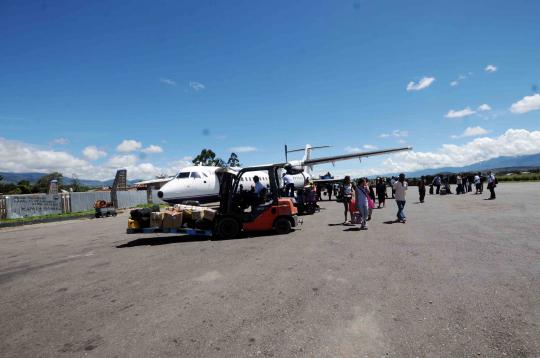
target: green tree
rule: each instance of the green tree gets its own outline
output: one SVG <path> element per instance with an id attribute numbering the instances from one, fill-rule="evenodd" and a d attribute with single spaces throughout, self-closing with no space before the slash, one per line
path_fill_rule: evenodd
<path id="1" fill-rule="evenodd" d="M 200 154 L 195 157 L 192 161 L 195 165 L 212 166 L 224 166 L 225 162 L 220 158 L 216 156 L 215 152 L 214 152 L 210 149 L 203 149 Z"/>
<path id="2" fill-rule="evenodd" d="M 48 174 L 41 177 L 32 188 L 32 192 L 37 193 L 47 193 L 49 186 L 50 181 L 53 180 L 57 180 L 58 182 L 58 188 L 60 189 L 62 185 L 63 181 L 63 176 L 61 173 L 57 172 L 53 172 L 53 173 Z"/>
<path id="3" fill-rule="evenodd" d="M 0 177 L 0 181 L 3 181 L 4 178 L 1 174 Z"/>
<path id="4" fill-rule="evenodd" d="M 17 183 L 17 186 L 19 193 L 24 194 L 28 194 L 32 192 L 32 187 L 31 183 L 27 180 L 22 180 Z"/>
<path id="5" fill-rule="evenodd" d="M 76 174 L 72 174 L 71 187 L 73 192 L 80 192 L 81 190 L 81 185 L 80 180 L 79 180 L 77 175 Z"/>
<path id="6" fill-rule="evenodd" d="M 235 152 L 231 153 L 229 158 L 227 162 L 227 165 L 230 167 L 237 167 L 241 166 L 241 165 L 239 161 L 238 156 Z"/>

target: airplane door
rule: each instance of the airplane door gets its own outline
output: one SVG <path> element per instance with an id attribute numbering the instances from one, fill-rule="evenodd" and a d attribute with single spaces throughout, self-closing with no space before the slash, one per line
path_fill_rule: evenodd
<path id="1" fill-rule="evenodd" d="M 201 198 L 212 194 L 211 179 L 206 173 L 200 172 L 192 171 L 190 175 L 189 182 L 189 191 L 191 192 L 194 199 Z"/>

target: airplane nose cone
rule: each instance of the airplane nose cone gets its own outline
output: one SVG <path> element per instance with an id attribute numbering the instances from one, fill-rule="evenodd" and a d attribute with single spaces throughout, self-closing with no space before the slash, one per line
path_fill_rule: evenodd
<path id="1" fill-rule="evenodd" d="M 158 192 L 157 194 L 158 198 L 162 199 L 163 197 L 163 192 L 162 191 L 158 191 Z"/>

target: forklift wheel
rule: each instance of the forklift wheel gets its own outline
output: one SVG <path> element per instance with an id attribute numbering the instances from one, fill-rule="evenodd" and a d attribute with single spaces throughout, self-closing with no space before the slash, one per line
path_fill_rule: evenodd
<path id="1" fill-rule="evenodd" d="M 274 228 L 277 234 L 281 235 L 290 233 L 292 228 L 291 226 L 291 222 L 286 218 L 277 218 L 274 224 Z"/>
<path id="2" fill-rule="evenodd" d="M 235 219 L 230 217 L 225 217 L 220 219 L 216 227 L 216 232 L 219 237 L 223 239 L 232 239 L 237 237 L 240 232 L 240 226 L 239 222 Z"/>

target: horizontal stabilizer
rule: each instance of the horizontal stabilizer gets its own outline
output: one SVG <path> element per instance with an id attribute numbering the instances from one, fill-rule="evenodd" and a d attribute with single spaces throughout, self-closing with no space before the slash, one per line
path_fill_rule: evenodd
<path id="1" fill-rule="evenodd" d="M 393 148 L 381 150 L 362 152 L 348 154 L 335 156 L 322 157 L 318 158 L 308 159 L 302 162 L 302 165 L 309 166 L 320 164 L 328 163 L 332 163 L 338 161 L 359 158 L 380 155 L 412 150 L 412 147 L 402 147 L 398 148 Z"/>

